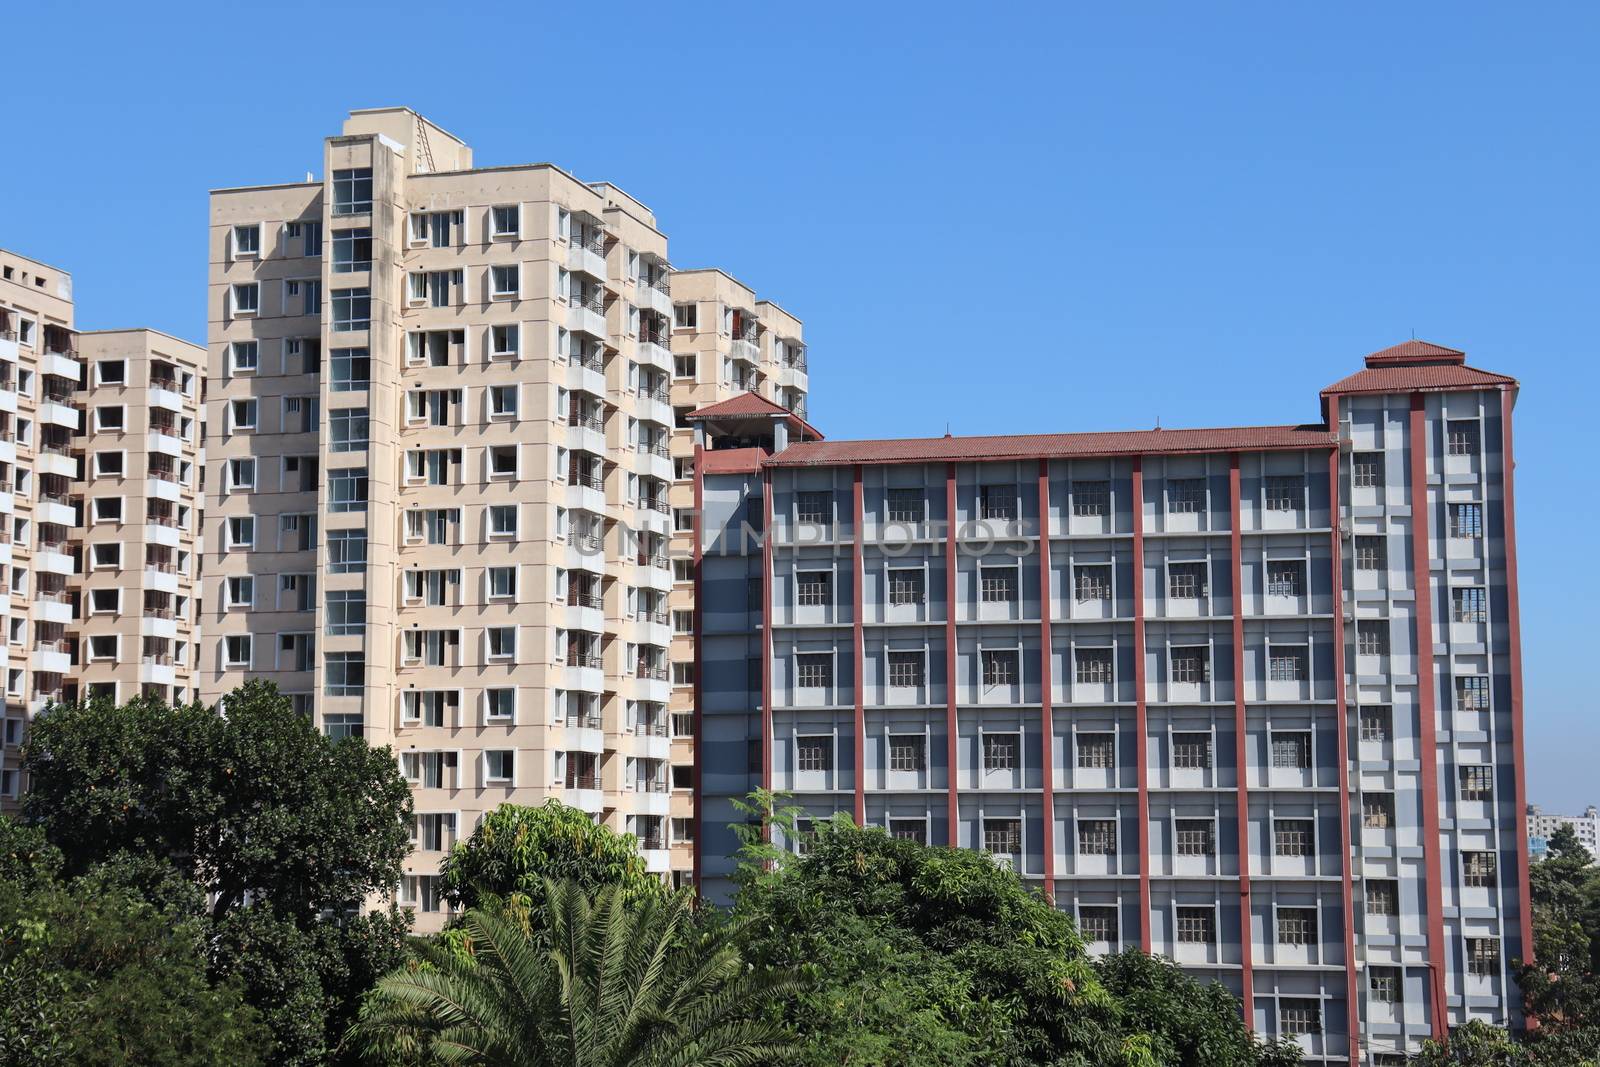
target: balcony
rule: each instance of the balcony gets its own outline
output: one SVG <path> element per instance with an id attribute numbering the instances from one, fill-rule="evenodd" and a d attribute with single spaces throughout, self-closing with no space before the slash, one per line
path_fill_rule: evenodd
<path id="1" fill-rule="evenodd" d="M 71 622 L 73 613 L 70 597 L 63 591 L 41 591 L 36 594 L 33 607 L 35 622 L 42 622 L 66 624 Z"/>
<path id="2" fill-rule="evenodd" d="M 41 542 L 37 547 L 33 556 L 36 569 L 41 572 L 62 575 L 71 575 L 74 571 L 72 558 L 65 550 L 67 546 L 65 542 Z"/>
<path id="3" fill-rule="evenodd" d="M 157 427 L 151 429 L 147 435 L 147 447 L 150 452 L 174 457 L 178 457 L 182 455 L 183 441 L 177 436 L 175 427 Z"/>
<path id="4" fill-rule="evenodd" d="M 45 497 L 41 496 L 35 508 L 35 519 L 40 523 L 71 527 L 76 526 L 76 510 L 62 497 Z"/>
<path id="5" fill-rule="evenodd" d="M 607 336 L 604 299 L 600 292 L 597 290 L 588 297 L 577 295 L 570 296 L 567 323 L 570 330 L 603 339 Z"/>
<path id="6" fill-rule="evenodd" d="M 172 610 L 147 608 L 140 622 L 140 633 L 142 637 L 162 638 L 171 640 L 177 637 L 178 622 Z"/>
<path id="7" fill-rule="evenodd" d="M 145 590 L 172 593 L 176 593 L 179 586 L 179 576 L 175 565 L 169 564 L 148 564 L 144 567 L 142 586 Z"/>
<path id="8" fill-rule="evenodd" d="M 63 378 L 74 383 L 83 382 L 83 364 L 77 359 L 75 350 L 57 352 L 47 350 L 41 358 L 39 366 L 40 373 Z"/>
<path id="9" fill-rule="evenodd" d="M 58 393 L 47 393 L 38 408 L 38 419 L 41 424 L 55 426 L 71 430 L 75 432 L 82 428 L 83 411 L 70 405 L 70 394 Z"/>
<path id="10" fill-rule="evenodd" d="M 175 378 L 165 378 L 151 377 L 147 398 L 152 408 L 181 413 L 183 409 L 183 397 L 179 389 L 179 384 Z"/>
<path id="11" fill-rule="evenodd" d="M 670 319 L 674 313 L 670 290 L 670 279 L 666 276 L 662 276 L 652 282 L 640 277 L 636 289 L 636 301 L 639 307 L 654 311 Z"/>
<path id="12" fill-rule="evenodd" d="M 171 685 L 175 684 L 175 669 L 171 655 L 147 655 L 142 658 L 138 672 L 138 679 L 141 683 L 152 684 Z"/>
<path id="13" fill-rule="evenodd" d="M 641 335 L 636 344 L 636 359 L 639 363 L 670 373 L 673 366 L 669 337 L 663 333 L 655 336 Z"/>
<path id="14" fill-rule="evenodd" d="M 36 640 L 30 662 L 32 670 L 53 674 L 68 674 L 71 669 L 71 657 L 65 640 Z"/>
<path id="15" fill-rule="evenodd" d="M 77 480 L 78 464 L 66 444 L 46 441 L 38 445 L 34 466 L 35 473 L 43 475 L 56 475 L 73 480 Z"/>
<path id="16" fill-rule="evenodd" d="M 731 355 L 734 360 L 755 364 L 759 362 L 760 355 L 758 346 L 753 336 L 735 338 L 731 345 Z"/>
<path id="17" fill-rule="evenodd" d="M 664 427 L 672 427 L 674 420 L 669 392 L 664 389 L 653 389 L 651 390 L 640 390 L 637 395 L 636 414 L 639 419 L 656 423 Z"/>
<path id="18" fill-rule="evenodd" d="M 585 227 L 579 230 L 576 226 L 569 239 L 571 244 L 567 259 L 567 267 L 574 271 L 580 271 L 602 281 L 607 279 L 607 268 L 605 256 L 605 237 L 603 231 L 597 228 Z"/>
<path id="19" fill-rule="evenodd" d="M 634 670 L 634 694 L 637 699 L 664 705 L 670 700 L 671 692 L 670 671 L 665 667 L 650 666 L 641 664 Z"/>
<path id="20" fill-rule="evenodd" d="M 569 355 L 569 369 L 567 377 L 567 384 L 570 390 L 589 394 L 595 396 L 604 396 L 607 391 L 605 376 L 605 360 L 597 355 L 586 356 L 579 354 Z"/>
<path id="21" fill-rule="evenodd" d="M 144 538 L 147 545 L 159 545 L 172 548 L 178 547 L 180 540 L 180 529 L 175 518 L 150 516 L 146 520 L 144 528 Z"/>

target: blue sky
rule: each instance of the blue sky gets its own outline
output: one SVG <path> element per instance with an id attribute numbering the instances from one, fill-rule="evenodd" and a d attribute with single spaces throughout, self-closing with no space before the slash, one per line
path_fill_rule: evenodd
<path id="1" fill-rule="evenodd" d="M 299 179 L 320 166 L 320 142 L 352 107 L 409 104 L 473 144 L 480 165 L 550 160 L 589 180 L 613 180 L 656 210 L 678 266 L 719 265 L 806 320 L 815 421 L 833 437 L 1043 431 L 1313 421 L 1319 389 L 1357 367 L 1363 354 L 1413 335 L 1466 349 L 1473 364 L 1521 378 L 1517 433 L 1530 799 L 1558 809 L 1599 802 L 1593 617 L 1576 609 L 1600 602 L 1594 515 L 1600 510 L 1591 417 L 1597 383 L 1594 320 L 1600 147 L 1595 131 L 1597 7 L 1572 4 L 776 4 L 310 4 L 287 0 L 265 9 L 234 5 L 21 4 L 8 11 L 3 97 L 12 116 L 0 153 L 0 243 L 74 272 L 83 328 L 144 324 L 203 340 L 207 189 Z M 323 44 L 322 27 L 336 26 L 344 47 Z"/>

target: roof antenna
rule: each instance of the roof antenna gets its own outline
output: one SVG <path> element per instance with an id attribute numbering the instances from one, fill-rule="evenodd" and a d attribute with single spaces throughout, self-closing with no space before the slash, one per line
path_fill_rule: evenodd
<path id="1" fill-rule="evenodd" d="M 944 436 L 949 439 L 952 436 L 951 431 L 951 426 L 949 420 L 947 420 L 946 429 Z"/>
<path id="2" fill-rule="evenodd" d="M 1156 421 L 1155 428 L 1157 431 L 1161 430 L 1161 425 L 1159 412 L 1156 417 Z"/>

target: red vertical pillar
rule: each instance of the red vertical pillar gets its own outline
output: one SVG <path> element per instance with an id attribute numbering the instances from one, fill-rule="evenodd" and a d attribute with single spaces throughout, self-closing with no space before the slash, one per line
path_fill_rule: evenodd
<path id="1" fill-rule="evenodd" d="M 1053 903 L 1055 898 L 1054 814 L 1053 777 L 1053 662 L 1050 533 L 1049 513 L 1050 505 L 1049 461 L 1040 459 L 1038 469 L 1038 528 L 1039 544 L 1041 692 L 1042 816 L 1044 827 L 1044 844 L 1043 859 L 1046 897 Z"/>
<path id="2" fill-rule="evenodd" d="M 1244 666 L 1244 592 L 1242 580 L 1242 520 L 1240 455 L 1232 452 L 1229 457 L 1230 533 L 1232 621 L 1232 651 L 1235 731 L 1236 823 L 1239 876 L 1239 909 L 1242 982 L 1242 1007 L 1246 1025 L 1253 1029 L 1254 1016 L 1252 903 L 1251 896 L 1248 785 L 1248 748 Z"/>
<path id="3" fill-rule="evenodd" d="M 1522 958 L 1526 964 L 1534 960 L 1529 879 L 1529 860 L 1527 852 L 1526 783 L 1523 744 L 1523 684 L 1520 637 L 1520 616 L 1514 504 L 1514 465 L 1512 416 L 1514 393 L 1508 388 L 1502 391 L 1502 460 L 1504 531 L 1506 556 L 1507 618 L 1509 653 L 1512 746 L 1514 766 L 1514 799 L 1516 815 L 1516 875 L 1519 899 L 1519 917 Z"/>
<path id="4" fill-rule="evenodd" d="M 948 462 L 946 470 L 946 503 L 947 535 L 945 549 L 946 575 L 946 676 L 947 706 L 946 712 L 948 785 L 947 808 L 947 843 L 952 846 L 959 846 L 958 819 L 958 742 L 957 685 L 958 679 L 956 618 L 957 558 L 956 465 Z"/>
<path id="5" fill-rule="evenodd" d="M 864 528 L 863 469 L 858 463 L 853 469 L 853 540 L 852 547 L 854 714 L 854 818 L 858 826 L 865 824 L 865 776 L 864 651 L 863 588 L 864 566 L 863 554 Z"/>
<path id="6" fill-rule="evenodd" d="M 1146 687 L 1146 647 L 1144 593 L 1144 505 L 1142 458 L 1135 456 L 1132 470 L 1133 568 L 1133 613 L 1137 798 L 1139 858 L 1140 937 L 1142 950 L 1148 954 L 1152 949 L 1151 912 L 1147 706 Z"/>

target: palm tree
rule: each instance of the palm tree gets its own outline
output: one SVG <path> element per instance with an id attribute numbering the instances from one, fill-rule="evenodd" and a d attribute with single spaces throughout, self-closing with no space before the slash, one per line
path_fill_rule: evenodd
<path id="1" fill-rule="evenodd" d="M 752 1007 L 795 987 L 793 976 L 752 969 L 737 948 L 738 929 L 728 926 L 704 933 L 693 929 L 689 894 L 625 903 L 615 886 L 602 889 L 592 902 L 576 883 L 547 883 L 541 924 L 536 928 L 503 909 L 468 911 L 461 922 L 467 952 L 431 943 L 419 950 L 420 958 L 379 981 L 351 1032 L 352 1043 L 376 1062 L 525 1067 L 737 1067 L 782 1061 L 793 1045 L 779 1024 L 750 1017 Z"/>

